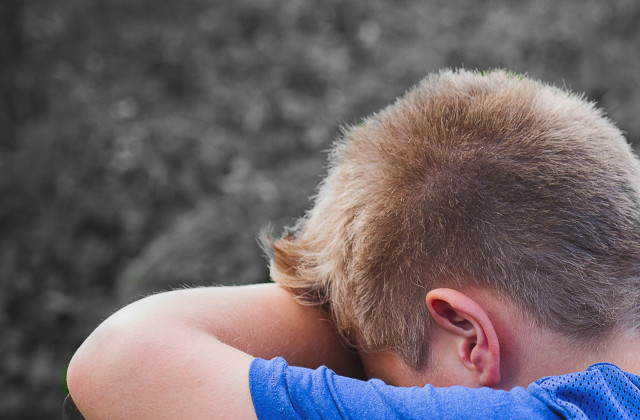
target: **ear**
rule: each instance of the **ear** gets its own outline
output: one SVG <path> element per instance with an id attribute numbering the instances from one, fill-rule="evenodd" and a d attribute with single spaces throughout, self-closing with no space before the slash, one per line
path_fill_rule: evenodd
<path id="1" fill-rule="evenodd" d="M 468 370 L 476 377 L 479 386 L 496 386 L 500 380 L 500 351 L 499 340 L 494 327 L 486 312 L 475 300 L 456 290 L 444 288 L 430 290 L 426 297 L 426 302 L 431 315 L 439 326 L 454 334 L 454 342 L 457 348 L 459 359 Z"/>

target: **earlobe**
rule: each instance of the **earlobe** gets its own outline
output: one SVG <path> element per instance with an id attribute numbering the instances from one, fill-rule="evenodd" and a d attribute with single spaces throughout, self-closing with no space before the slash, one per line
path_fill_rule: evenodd
<path id="1" fill-rule="evenodd" d="M 478 386 L 496 386 L 500 380 L 500 350 L 499 341 L 494 327 L 489 317 L 482 307 L 474 300 L 468 296 L 456 290 L 444 288 L 438 288 L 429 292 L 426 297 L 426 302 L 431 315 L 438 326 L 452 333 L 460 361 L 477 379 Z"/>

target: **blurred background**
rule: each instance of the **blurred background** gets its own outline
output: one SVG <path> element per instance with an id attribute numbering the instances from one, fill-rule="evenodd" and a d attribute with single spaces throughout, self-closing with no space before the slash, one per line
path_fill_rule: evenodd
<path id="1" fill-rule="evenodd" d="M 362 117 L 386 105 L 429 72 L 445 67 L 487 68 L 502 67 L 584 92 L 618 122 L 632 144 L 640 143 L 640 2 L 635 0 L 495 1 L 432 0 L 428 1 L 385 0 L 305 2 L 301 0 L 154 0 L 1 0 L 0 15 L 0 419 L 57 419 L 65 392 L 64 371 L 73 352 L 100 321 L 122 305 L 151 291 L 191 285 L 240 284 L 268 281 L 266 262 L 255 240 L 261 227 L 270 224 L 276 233 L 303 214 L 326 167 L 326 152 L 342 125 L 357 123 Z"/>

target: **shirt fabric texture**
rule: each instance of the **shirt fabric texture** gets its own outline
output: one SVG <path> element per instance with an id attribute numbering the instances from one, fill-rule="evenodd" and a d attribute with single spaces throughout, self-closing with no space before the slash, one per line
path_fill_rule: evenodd
<path id="1" fill-rule="evenodd" d="M 494 419 L 507 418 L 530 419 L 556 419 L 560 418 L 581 419 L 640 419 L 640 377 L 624 372 L 614 365 L 606 363 L 595 364 L 582 372 L 542 378 L 526 387 L 516 387 L 509 391 L 457 386 L 443 388 L 430 386 L 405 388 L 391 386 L 378 379 L 366 381 L 340 376 L 323 366 L 315 370 L 288 365 L 284 359 L 278 357 L 270 360 L 256 358 L 252 363 L 249 374 L 250 391 L 255 409 L 259 419 L 333 419 L 337 418 L 406 419 Z"/>

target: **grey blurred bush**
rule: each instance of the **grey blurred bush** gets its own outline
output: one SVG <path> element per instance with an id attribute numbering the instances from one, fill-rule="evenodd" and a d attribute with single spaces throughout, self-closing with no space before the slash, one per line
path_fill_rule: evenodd
<path id="1" fill-rule="evenodd" d="M 64 391 L 62 380 L 66 364 L 76 348 L 99 321 L 122 304 L 150 291 L 191 285 L 242 284 L 268 280 L 266 265 L 255 239 L 260 228 L 271 222 L 276 232 L 303 214 L 325 167 L 326 151 L 342 124 L 353 124 L 394 99 L 428 72 L 447 66 L 474 68 L 504 67 L 584 92 L 621 125 L 634 145 L 640 141 L 640 96 L 638 69 L 640 65 L 640 3 L 632 0 L 507 1 L 326 1 L 321 3 L 273 0 L 220 2 L 197 0 L 136 1 L 120 0 L 4 0 L 0 5 L 0 211 L 0 331 L 0 418 L 57 418 Z"/>

